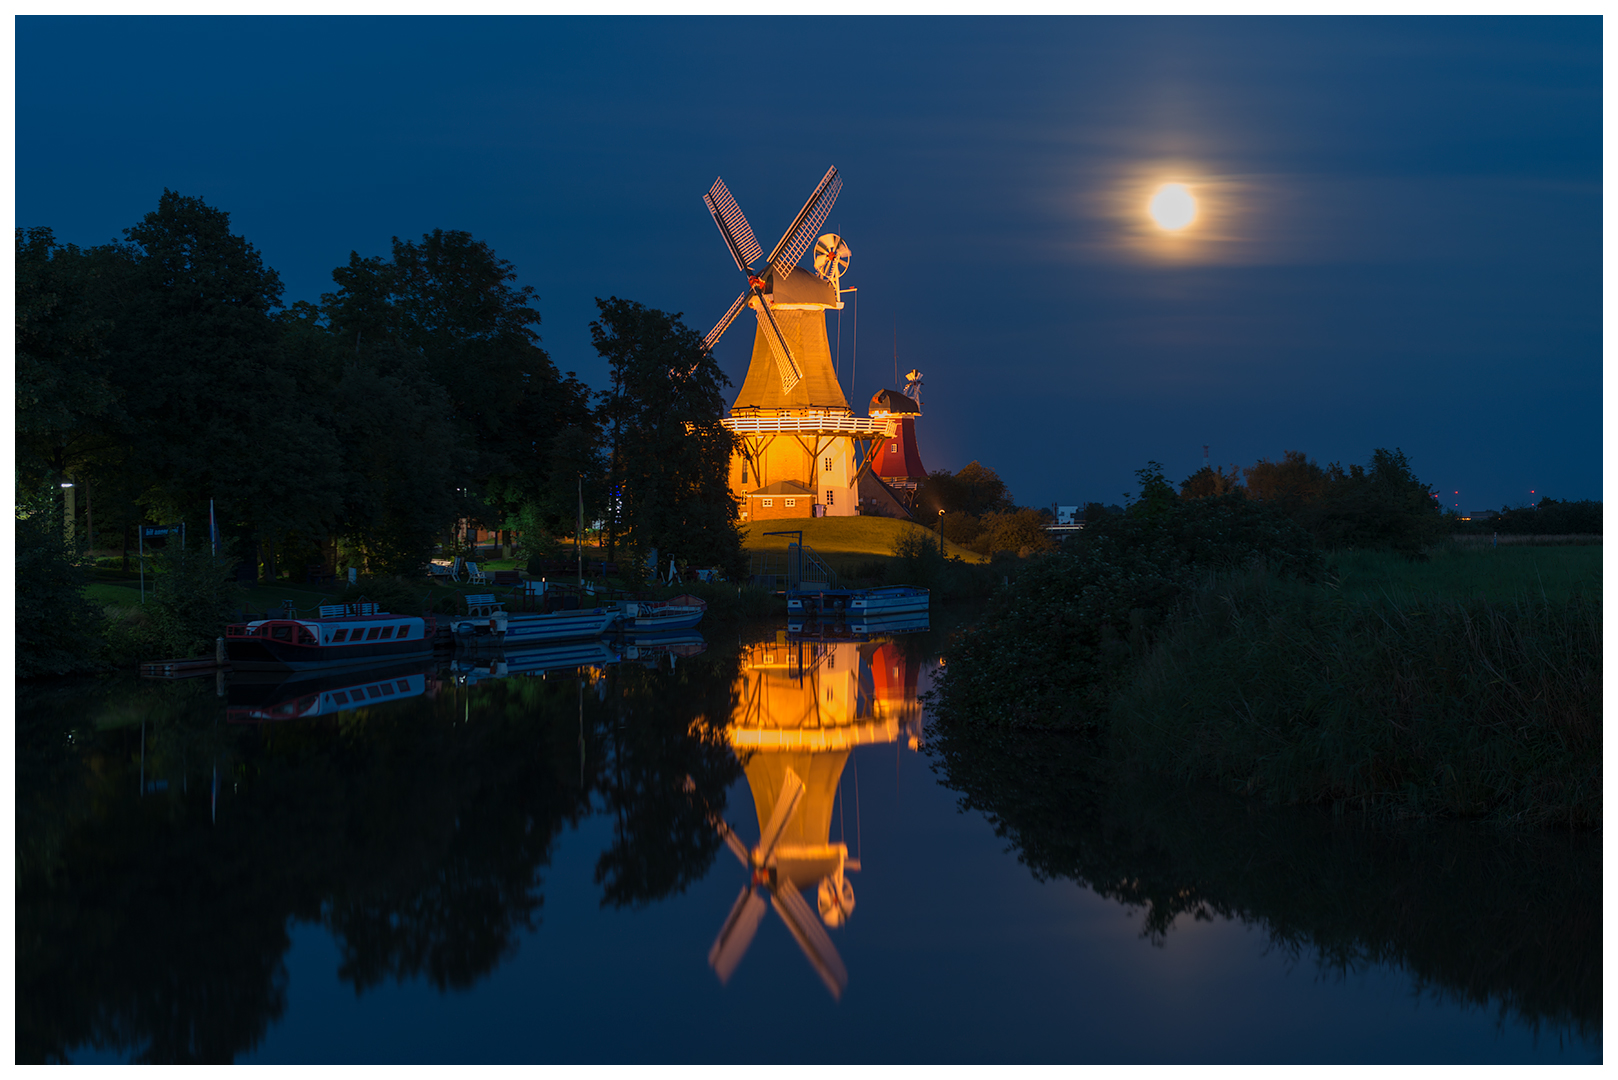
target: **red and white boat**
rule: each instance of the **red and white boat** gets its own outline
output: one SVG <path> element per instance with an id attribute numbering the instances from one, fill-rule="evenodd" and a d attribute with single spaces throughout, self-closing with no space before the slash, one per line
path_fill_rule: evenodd
<path id="1" fill-rule="evenodd" d="M 383 612 L 373 603 L 321 606 L 319 618 L 269 618 L 225 627 L 225 654 L 233 671 L 301 671 L 327 669 L 430 656 L 437 623 L 433 616 L 406 616 Z"/>

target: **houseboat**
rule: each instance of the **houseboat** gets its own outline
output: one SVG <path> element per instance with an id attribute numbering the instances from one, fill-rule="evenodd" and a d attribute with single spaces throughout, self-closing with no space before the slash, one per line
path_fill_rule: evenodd
<path id="1" fill-rule="evenodd" d="M 225 627 L 226 658 L 234 671 L 296 671 L 329 669 L 430 656 L 436 624 L 432 616 L 404 616 L 381 611 L 375 603 L 321 605 L 319 618 L 288 617 L 270 618 Z"/>

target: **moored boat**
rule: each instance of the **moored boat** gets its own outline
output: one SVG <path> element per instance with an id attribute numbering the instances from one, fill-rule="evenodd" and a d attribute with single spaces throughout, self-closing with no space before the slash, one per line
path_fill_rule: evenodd
<path id="1" fill-rule="evenodd" d="M 290 617 L 270 618 L 226 626 L 224 635 L 226 655 L 231 669 L 241 671 L 298 671 L 331 669 L 430 656 L 437 622 L 432 616 L 406 616 L 384 612 L 374 603 L 321 605 L 319 618 Z"/>
<path id="2" fill-rule="evenodd" d="M 706 610 L 707 602 L 687 593 L 668 600 L 662 601 L 624 601 L 619 630 L 628 633 L 635 633 L 693 628 L 700 622 Z"/>
<path id="3" fill-rule="evenodd" d="M 851 597 L 847 606 L 848 617 L 852 620 L 862 617 L 877 618 L 905 613 L 928 612 L 930 597 L 929 590 L 906 585 L 898 585 L 860 591 Z"/>
<path id="4" fill-rule="evenodd" d="M 297 673 L 278 681 L 266 674 L 233 676 L 227 691 L 226 720 L 231 723 L 259 723 L 312 718 L 366 706 L 375 706 L 425 694 L 434 675 L 430 659 L 400 664 L 387 662 L 335 672 Z"/>
<path id="5" fill-rule="evenodd" d="M 545 613 L 510 613 L 500 608 L 457 619 L 451 626 L 457 641 L 470 645 L 478 645 L 488 638 L 509 648 L 558 641 L 593 638 L 605 633 L 621 615 L 615 608 L 564 610 Z"/>

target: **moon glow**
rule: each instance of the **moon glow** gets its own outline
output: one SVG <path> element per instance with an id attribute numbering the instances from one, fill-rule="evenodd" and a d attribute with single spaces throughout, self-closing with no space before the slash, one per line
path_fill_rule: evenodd
<path id="1" fill-rule="evenodd" d="M 1158 187 L 1148 204 L 1148 212 L 1160 228 L 1172 232 L 1181 230 L 1192 224 L 1196 217 L 1197 203 L 1189 188 L 1181 183 L 1165 183 Z"/>

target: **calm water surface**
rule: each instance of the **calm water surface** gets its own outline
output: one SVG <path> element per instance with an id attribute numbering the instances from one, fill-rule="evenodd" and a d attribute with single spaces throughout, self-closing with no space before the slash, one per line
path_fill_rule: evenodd
<path id="1" fill-rule="evenodd" d="M 808 642 L 766 625 L 668 649 L 511 654 L 504 664 L 425 665 L 287 685 L 113 681 L 24 690 L 18 717 L 17 1039 L 19 1060 L 312 1062 L 927 1061 L 1595 1061 L 1601 1058 L 1599 838 L 1507 837 L 1454 828 L 1384 834 L 1326 816 L 1262 809 L 1209 792 L 1096 785 L 1061 746 L 1021 747 L 980 769 L 937 757 L 916 699 L 938 664 L 938 635 Z M 748 850 L 796 782 L 803 789 L 775 847 L 777 906 L 765 872 L 757 885 L 714 823 L 727 822 Z M 804 877 L 801 906 L 786 902 L 782 877 Z M 839 862 L 853 903 L 836 904 Z"/>

